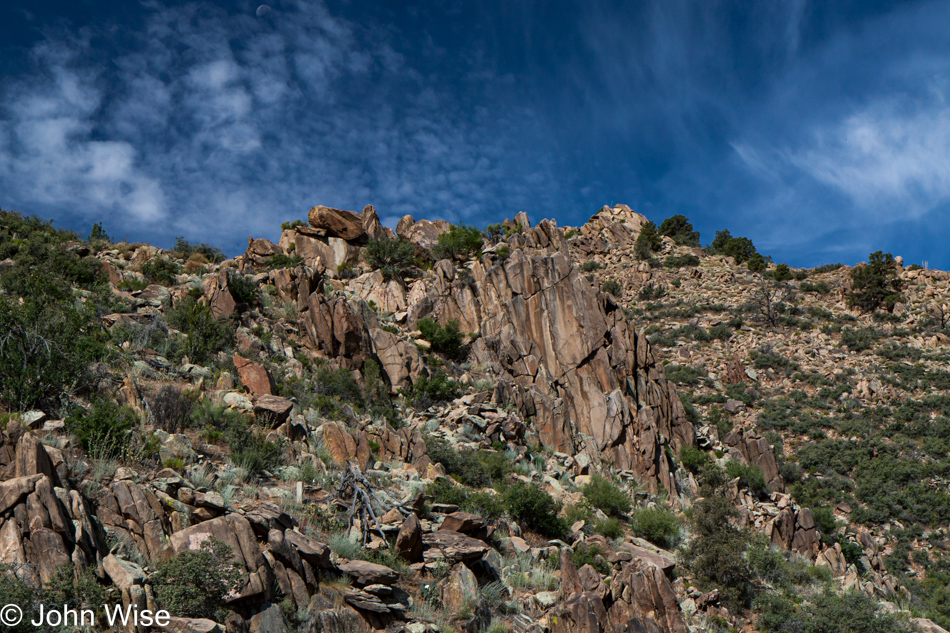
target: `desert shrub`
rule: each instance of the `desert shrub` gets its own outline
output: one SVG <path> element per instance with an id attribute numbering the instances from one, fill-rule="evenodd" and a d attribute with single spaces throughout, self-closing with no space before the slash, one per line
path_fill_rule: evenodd
<path id="1" fill-rule="evenodd" d="M 287 255 L 283 253 L 278 253 L 267 259 L 265 265 L 269 269 L 294 268 L 301 265 L 305 262 L 302 257 L 296 254 Z"/>
<path id="2" fill-rule="evenodd" d="M 600 548 L 596 545 L 589 545 L 586 543 L 582 542 L 572 549 L 571 556 L 573 564 L 579 569 L 585 565 L 590 565 L 602 575 L 609 575 L 612 571 L 611 566 L 602 555 Z"/>
<path id="3" fill-rule="evenodd" d="M 43 596 L 24 581 L 14 575 L 14 569 L 5 564 L 0 567 L 0 598 L 4 605 L 12 604 L 17 606 L 21 609 L 23 616 L 22 620 L 16 624 L 4 626 L 4 631 L 12 633 L 34 633 L 44 630 L 33 626 L 31 622 L 36 621 L 40 612 L 40 605 L 44 603 Z"/>
<path id="4" fill-rule="evenodd" d="M 602 285 L 602 291 L 612 295 L 616 297 L 621 297 L 623 292 L 621 284 L 615 280 L 606 280 Z"/>
<path id="5" fill-rule="evenodd" d="M 153 416 L 156 427 L 168 433 L 178 433 L 184 430 L 189 424 L 195 405 L 195 398 L 182 390 L 170 385 L 165 385 L 155 395 L 148 399 L 149 409 Z"/>
<path id="6" fill-rule="evenodd" d="M 870 349 L 879 337 L 878 332 L 871 328 L 846 328 L 841 329 L 841 341 L 843 345 L 847 346 L 850 351 L 861 351 Z"/>
<path id="7" fill-rule="evenodd" d="M 479 460 L 477 451 L 471 450 L 465 450 L 459 451 L 447 441 L 428 435 L 425 439 L 429 457 L 433 462 L 442 464 L 447 474 L 467 486 L 478 487 L 488 486 L 491 482 L 491 478 L 487 467 Z"/>
<path id="8" fill-rule="evenodd" d="M 757 252 L 751 240 L 744 237 L 733 237 L 728 230 L 724 229 L 717 232 L 713 241 L 707 248 L 708 253 L 726 256 L 731 256 L 740 264 L 750 260 Z"/>
<path id="9" fill-rule="evenodd" d="M 849 306 L 858 308 L 865 312 L 872 312 L 883 305 L 889 312 L 901 298 L 902 283 L 897 273 L 897 264 L 892 255 L 881 251 L 877 251 L 869 255 L 869 260 L 867 264 L 854 267 L 850 272 L 852 289 L 847 296 L 847 301 Z"/>
<path id="10" fill-rule="evenodd" d="M 818 294 L 827 294 L 831 289 L 829 285 L 825 282 L 811 283 L 813 282 L 804 281 L 799 285 L 799 289 L 803 292 L 810 292 Z"/>
<path id="11" fill-rule="evenodd" d="M 363 397 L 358 383 L 352 372 L 344 368 L 332 368 L 326 365 L 322 365 L 316 369 L 314 383 L 314 391 L 319 395 L 336 398 L 359 405 Z"/>
<path id="12" fill-rule="evenodd" d="M 291 230 L 299 226 L 308 226 L 308 221 L 298 218 L 291 221 L 286 221 L 281 224 L 281 231 Z"/>
<path id="13" fill-rule="evenodd" d="M 684 468 L 697 475 L 707 468 L 716 467 L 711 457 L 704 451 L 695 446 L 689 445 L 685 445 L 680 450 L 680 461 Z"/>
<path id="14" fill-rule="evenodd" d="M 665 287 L 660 285 L 653 285 L 651 282 L 642 287 L 638 293 L 638 298 L 647 301 L 651 301 L 659 299 L 667 295 L 667 291 Z"/>
<path id="15" fill-rule="evenodd" d="M 233 553 L 231 547 L 216 539 L 203 542 L 199 550 L 186 550 L 167 560 L 158 564 L 155 572 L 150 578 L 158 603 L 172 614 L 179 617 L 212 617 L 222 622 L 227 614 L 225 607 L 225 596 L 239 588 L 242 575 L 233 562 Z"/>
<path id="16" fill-rule="evenodd" d="M 162 257 L 155 257 L 142 264 L 140 271 L 149 282 L 166 286 L 172 286 L 176 281 L 176 277 L 182 270 L 179 264 L 169 259 Z"/>
<path id="17" fill-rule="evenodd" d="M 706 375 L 703 371 L 686 365 L 679 365 L 671 364 L 664 367 L 665 374 L 668 381 L 678 384 L 689 385 L 695 385 L 699 383 L 702 378 Z"/>
<path id="18" fill-rule="evenodd" d="M 93 402 L 92 407 L 87 411 L 79 410 L 66 418 L 66 428 L 77 437 L 82 448 L 88 453 L 103 458 L 119 458 L 129 447 L 133 441 L 132 432 L 138 420 L 133 408 L 121 406 L 112 400 L 100 399 Z"/>
<path id="19" fill-rule="evenodd" d="M 641 228 L 634 245 L 634 253 L 639 259 L 644 260 L 650 259 L 653 253 L 659 250 L 662 246 L 662 240 L 657 231 L 656 225 L 651 221 L 647 221 Z"/>
<path id="20" fill-rule="evenodd" d="M 811 513 L 817 527 L 821 535 L 823 542 L 832 546 L 836 540 L 835 536 L 838 524 L 830 507 L 825 506 L 811 508 Z"/>
<path id="21" fill-rule="evenodd" d="M 788 265 L 784 263 L 779 263 L 775 268 L 773 272 L 773 277 L 775 281 L 781 282 L 791 280 L 793 277 L 792 271 Z"/>
<path id="22" fill-rule="evenodd" d="M 376 418 L 383 418 L 396 428 L 398 422 L 397 411 L 390 396 L 390 388 L 388 383 L 382 376 L 380 365 L 375 360 L 369 359 L 364 363 L 362 370 L 364 387 L 363 392 L 364 407 Z"/>
<path id="23" fill-rule="evenodd" d="M 631 522 L 632 528 L 636 534 L 662 548 L 671 548 L 675 545 L 679 538 L 681 521 L 674 513 L 662 508 L 640 508 L 634 512 Z"/>
<path id="24" fill-rule="evenodd" d="M 364 249 L 363 257 L 367 264 L 374 269 L 380 270 L 386 279 L 403 278 L 410 274 L 416 264 L 416 248 L 411 242 L 398 238 L 394 238 L 387 235 L 378 240 L 370 240 Z"/>
<path id="25" fill-rule="evenodd" d="M 572 228 L 567 230 L 566 230 L 564 234 L 564 238 L 569 240 L 570 239 L 576 236 L 578 232 L 577 231 L 577 230 Z"/>
<path id="26" fill-rule="evenodd" d="M 400 393 L 409 404 L 418 409 L 424 409 L 439 401 L 448 401 L 458 397 L 461 392 L 458 383 L 450 378 L 441 368 L 432 377 L 420 376 L 411 386 L 400 389 Z"/>
<path id="27" fill-rule="evenodd" d="M 706 496 L 694 505 L 692 513 L 693 539 L 684 554 L 684 561 L 693 574 L 696 582 L 703 591 L 718 589 L 723 604 L 734 613 L 747 606 L 753 594 L 752 585 L 752 571 L 743 555 L 748 545 L 748 537 L 745 532 L 731 525 L 730 520 L 736 513 L 720 487 L 717 494 Z"/>
<path id="28" fill-rule="evenodd" d="M 544 536 L 552 538 L 561 538 L 566 534 L 568 527 L 558 515 L 560 507 L 554 499 L 537 484 L 527 484 L 519 480 L 515 480 L 508 485 L 502 493 L 502 498 L 508 514 L 520 524 Z"/>
<path id="29" fill-rule="evenodd" d="M 672 269 L 676 269 L 684 267 L 692 267 L 699 266 L 701 260 L 697 256 L 690 254 L 684 255 L 670 255 L 665 258 L 664 263 L 664 267 Z"/>
<path id="30" fill-rule="evenodd" d="M 610 539 L 614 539 L 622 537 L 624 533 L 622 525 L 619 519 L 611 517 L 603 520 L 598 520 L 593 526 L 594 533 L 599 534 Z"/>
<path id="31" fill-rule="evenodd" d="M 272 471 L 282 463 L 282 454 L 280 445 L 276 442 L 267 441 L 263 430 L 249 429 L 244 430 L 232 429 L 228 435 L 228 444 L 231 461 L 252 473 L 259 474 L 265 471 Z"/>
<path id="32" fill-rule="evenodd" d="M 581 266 L 581 270 L 585 272 L 593 272 L 601 268 L 600 264 L 594 260 L 586 260 Z"/>
<path id="33" fill-rule="evenodd" d="M 458 226 L 452 226 L 450 230 L 438 236 L 438 244 L 432 249 L 433 256 L 439 259 L 464 259 L 477 253 L 483 245 L 483 238 L 481 233 L 476 227 Z"/>
<path id="34" fill-rule="evenodd" d="M 909 633 L 915 629 L 900 614 L 884 612 L 876 599 L 855 591 L 849 591 L 839 595 L 830 589 L 826 589 L 811 598 L 808 604 L 800 604 L 781 593 L 767 593 L 756 600 L 756 610 L 760 613 L 759 624 L 763 630 L 769 633 Z"/>
<path id="35" fill-rule="evenodd" d="M 623 516 L 630 512 L 632 506 L 629 496 L 616 484 L 596 473 L 583 488 L 582 491 L 585 498 L 590 505 L 601 510 L 606 514 L 613 516 Z"/>
<path id="36" fill-rule="evenodd" d="M 751 272 L 760 273 L 766 270 L 768 263 L 768 259 L 756 252 L 749 257 L 746 263 L 747 267 Z"/>
<path id="37" fill-rule="evenodd" d="M 235 332 L 234 323 L 229 320 L 216 319 L 209 305 L 198 300 L 194 292 L 189 294 L 170 306 L 166 306 L 165 314 L 168 324 L 186 335 L 184 340 L 177 341 L 177 353 L 187 357 L 193 363 L 199 364 L 208 361 L 215 352 L 228 348 L 233 343 Z"/>
<path id="38" fill-rule="evenodd" d="M 24 410 L 39 407 L 53 408 L 63 393 L 77 386 L 87 374 L 88 364 L 102 357 L 105 350 L 96 337 L 101 331 L 94 323 L 93 314 L 74 305 L 69 290 L 40 274 L 21 271 L 25 274 L 18 284 L 20 292 L 17 298 L 0 295 L 0 399 L 12 410 Z"/>
<path id="39" fill-rule="evenodd" d="M 462 510 L 476 514 L 490 520 L 496 519 L 504 514 L 505 508 L 501 496 L 487 491 L 471 491 L 454 483 L 447 478 L 440 477 L 426 487 L 426 493 L 434 502 L 457 505 Z"/>
<path id="40" fill-rule="evenodd" d="M 658 231 L 659 235 L 670 237 L 676 244 L 685 246 L 698 247 L 700 243 L 700 233 L 694 230 L 687 217 L 681 214 L 676 214 L 664 220 L 661 224 Z"/>
<path id="41" fill-rule="evenodd" d="M 228 277 L 228 289 L 237 304 L 242 305 L 254 305 L 260 301 L 260 291 L 256 284 L 249 278 L 245 276 L 235 274 Z"/>
<path id="42" fill-rule="evenodd" d="M 732 479 L 739 478 L 739 487 L 747 487 L 752 494 L 756 494 L 762 496 L 767 494 L 766 483 L 764 480 L 764 476 L 760 468 L 756 466 L 737 461 L 729 461 L 726 465 L 726 472 Z"/>
<path id="43" fill-rule="evenodd" d="M 431 318 L 427 317 L 420 320 L 417 325 L 423 339 L 430 343 L 433 351 L 459 361 L 465 357 L 466 351 L 462 343 L 464 337 L 459 328 L 458 320 L 454 319 L 450 320 L 443 326 Z"/>
<path id="44" fill-rule="evenodd" d="M 190 242 L 182 237 L 177 237 L 175 244 L 171 252 L 177 257 L 181 259 L 188 259 L 195 255 L 199 255 L 203 257 L 208 261 L 214 263 L 219 263 L 225 260 L 225 256 L 221 250 L 206 243 L 196 243 Z"/>

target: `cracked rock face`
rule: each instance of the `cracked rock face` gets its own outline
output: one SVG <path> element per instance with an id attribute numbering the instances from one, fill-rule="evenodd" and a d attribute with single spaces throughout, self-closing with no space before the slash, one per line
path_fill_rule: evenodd
<path id="1" fill-rule="evenodd" d="M 514 402 L 544 445 L 569 454 L 585 453 L 596 462 L 606 462 L 620 469 L 632 471 L 651 491 L 664 490 L 676 494 L 664 446 L 669 445 L 675 450 L 694 441 L 694 433 L 681 404 L 656 361 L 644 336 L 631 331 L 618 304 L 592 287 L 572 261 L 559 252 L 537 255 L 517 250 L 501 265 L 491 266 L 487 259 L 475 263 L 471 271 L 456 271 L 450 262 L 442 261 L 436 267 L 436 279 L 423 282 L 426 292 L 411 291 L 410 321 L 430 316 L 443 323 L 457 318 L 462 330 L 481 334 L 472 347 L 472 355 L 479 365 L 490 366 L 498 381 L 493 400 L 500 403 Z"/>

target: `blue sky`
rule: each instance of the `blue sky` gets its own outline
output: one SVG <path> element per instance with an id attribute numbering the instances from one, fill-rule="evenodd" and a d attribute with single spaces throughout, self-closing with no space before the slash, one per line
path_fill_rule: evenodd
<path id="1" fill-rule="evenodd" d="M 708 243 L 719 228 L 750 237 L 762 252 L 795 265 L 860 261 L 879 248 L 934 267 L 950 268 L 950 68 L 950 2 L 666 1 L 632 2 L 509 0 L 410 2 L 275 0 L 267 2 L 153 2 L 70 0 L 8 0 L 0 5 L 0 207 L 40 215 L 86 233 L 98 219 L 112 236 L 169 245 L 177 235 L 241 252 L 249 235 L 277 238 L 280 222 L 304 216 L 315 203 L 356 210 L 371 202 L 390 227 L 405 213 L 483 226 L 523 210 L 534 220 L 553 216 L 562 226 L 581 224 L 603 204 L 625 203 L 658 222 L 676 212 L 688 215 Z"/>

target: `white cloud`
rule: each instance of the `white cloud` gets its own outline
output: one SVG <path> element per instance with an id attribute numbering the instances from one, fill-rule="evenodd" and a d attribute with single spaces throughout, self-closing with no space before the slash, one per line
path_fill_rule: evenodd
<path id="1" fill-rule="evenodd" d="M 950 163 L 946 160 L 950 152 L 950 110 L 942 97 L 935 100 L 903 107 L 891 101 L 875 104 L 836 123 L 819 128 L 806 148 L 788 153 L 791 162 L 817 180 L 838 189 L 865 208 L 882 211 L 898 208 L 902 214 L 919 216 L 950 197 Z"/>
<path id="2" fill-rule="evenodd" d="M 92 219 L 112 217 L 114 233 L 133 231 L 152 240 L 177 235 L 240 247 L 249 233 L 275 236 L 282 220 L 303 216 L 311 205 L 320 203 L 355 208 L 371 202 L 390 223 L 405 213 L 484 223 L 487 209 L 506 201 L 515 210 L 544 202 L 531 196 L 538 183 L 519 180 L 517 174 L 529 168 L 515 134 L 532 125 L 531 117 L 471 107 L 443 88 L 436 89 L 376 32 L 369 38 L 360 26 L 330 15 L 320 2 L 299 1 L 256 18 L 197 3 L 172 8 L 148 3 L 142 31 L 105 45 L 109 58 L 88 43 L 94 37 L 110 42 L 110 30 L 53 34 L 34 51 L 35 68 L 0 90 L 0 204 L 53 215 L 64 212 Z M 532 178 L 547 177 L 553 198 L 556 187 L 543 161 L 533 159 Z M 481 90 L 493 91 L 491 76 L 484 76 Z"/>

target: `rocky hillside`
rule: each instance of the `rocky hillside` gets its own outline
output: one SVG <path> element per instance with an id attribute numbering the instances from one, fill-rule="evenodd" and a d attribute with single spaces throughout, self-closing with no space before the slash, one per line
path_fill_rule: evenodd
<path id="1" fill-rule="evenodd" d="M 939 631 L 950 622 L 947 549 L 948 404 L 946 275 L 878 257 L 868 266 L 794 270 L 769 263 L 748 241 L 721 233 L 705 252 L 684 217 L 657 227 L 625 206 L 601 209 L 583 227 L 561 229 L 550 219 L 532 225 L 526 214 L 483 230 L 403 217 L 395 231 L 382 227 L 371 205 L 360 214 L 319 206 L 303 221 L 285 223 L 279 243 L 250 238 L 246 253 L 229 259 L 212 246 L 179 240 L 174 249 L 113 242 L 97 226 L 88 240 L 15 213 L 0 212 L 0 440 L 0 559 L 2 604 L 19 604 L 28 616 L 51 604 L 92 608 L 119 604 L 171 614 L 168 630 L 253 632 L 458 631 L 592 633 L 611 631 Z"/>

